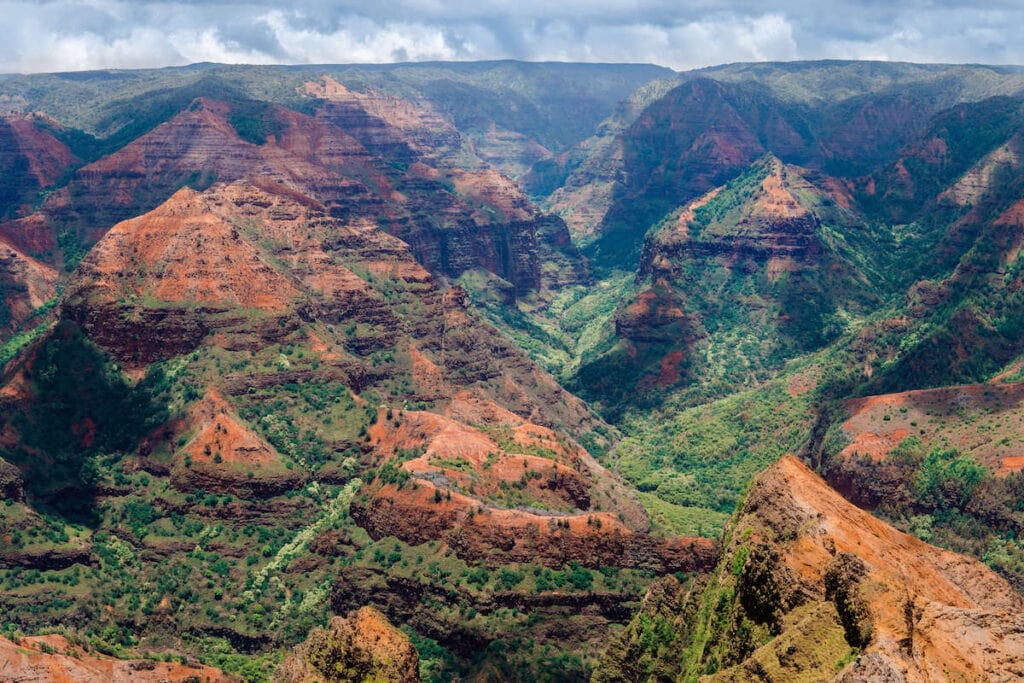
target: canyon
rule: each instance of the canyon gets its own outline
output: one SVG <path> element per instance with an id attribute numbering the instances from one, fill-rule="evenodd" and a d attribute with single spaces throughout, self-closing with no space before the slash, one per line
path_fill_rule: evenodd
<path id="1" fill-rule="evenodd" d="M 1014 680 L 1024 654 L 1020 590 L 1024 588 L 1022 419 L 1024 187 L 1019 179 L 1024 78 L 1016 68 L 833 62 L 725 66 L 680 73 L 654 66 L 493 63 L 282 68 L 203 65 L 165 70 L 12 76 L 0 80 L 0 173 L 0 659 L 18 680 L 738 680 Z"/>

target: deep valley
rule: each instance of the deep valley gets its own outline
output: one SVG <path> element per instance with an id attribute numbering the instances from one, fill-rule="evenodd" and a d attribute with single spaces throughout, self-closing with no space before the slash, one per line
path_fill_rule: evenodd
<path id="1" fill-rule="evenodd" d="M 180 68 L 0 76 L 0 678 L 14 680 L 271 681 L 1014 681 L 1024 673 L 1024 68 L 843 61 L 737 64 L 685 72 L 648 65 L 496 62 L 277 67 L 200 64 Z"/>

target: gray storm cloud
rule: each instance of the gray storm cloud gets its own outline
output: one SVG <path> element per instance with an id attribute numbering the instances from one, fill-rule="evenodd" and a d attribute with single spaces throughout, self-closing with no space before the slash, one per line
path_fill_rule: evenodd
<path id="1" fill-rule="evenodd" d="M 344 4 L 303 0 L 286 4 L 259 1 L 181 2 L 106 0 L 0 1 L 5 40 L 0 42 L 0 73 L 168 66 L 203 61 L 238 63 L 326 63 L 493 59 L 648 62 L 684 69 L 726 62 L 831 58 L 880 59 L 939 62 L 1024 63 L 1024 43 L 1015 39 L 1015 29 L 1024 19 L 1024 7 L 1014 0 L 996 0 L 981 7 L 964 2 L 858 0 L 840 3 L 803 0 L 769 4 L 745 0 L 680 2 L 661 0 L 519 0 L 406 0 L 402 2 L 355 0 Z"/>

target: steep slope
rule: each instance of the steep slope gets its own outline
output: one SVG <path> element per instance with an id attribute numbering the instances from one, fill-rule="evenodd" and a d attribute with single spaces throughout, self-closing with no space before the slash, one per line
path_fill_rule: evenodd
<path id="1" fill-rule="evenodd" d="M 615 199 L 604 218 L 591 252 L 601 265 L 626 264 L 635 262 L 645 231 L 670 211 L 734 177 L 769 150 L 789 163 L 806 163 L 814 143 L 801 110 L 773 99 L 764 89 L 752 84 L 724 84 L 707 78 L 697 78 L 683 83 L 649 106 L 624 134 L 622 184 L 615 190 Z"/>
<path id="2" fill-rule="evenodd" d="M 0 339 L 7 339 L 25 323 L 37 311 L 55 296 L 58 273 L 51 267 L 26 255 L 15 248 L 0 240 Z"/>
<path id="3" fill-rule="evenodd" d="M 993 159 L 985 159 L 1003 146 L 1019 144 L 1010 140 L 1020 133 L 1024 111 L 1020 97 L 999 96 L 973 103 L 962 104 L 940 113 L 928 122 L 926 127 L 889 163 L 860 182 L 858 199 L 867 209 L 882 212 L 886 219 L 894 223 L 907 223 L 924 218 L 947 187 L 952 194 L 943 197 L 945 206 L 960 208 L 971 205 L 963 187 L 957 190 L 950 188 L 977 164 L 990 166 L 990 171 L 976 170 L 975 177 L 987 175 L 992 181 L 993 165 L 1005 168 L 1013 155 L 1007 150 Z M 965 179 L 969 185 L 977 185 L 977 180 Z M 1007 176 L 1001 176 L 998 181 L 1005 182 Z M 975 193 L 973 199 L 981 198 Z"/>
<path id="4" fill-rule="evenodd" d="M 23 212 L 35 202 L 37 192 L 54 184 L 78 160 L 68 147 L 54 137 L 44 126 L 54 124 L 43 117 L 6 115 L 0 118 L 0 208 L 0 218 L 9 218 Z"/>
<path id="5" fill-rule="evenodd" d="M 973 106 L 989 98 L 1020 95 L 1024 80 L 1011 68 L 826 61 L 793 64 L 737 64 L 685 72 L 672 79 L 650 83 L 636 92 L 631 104 L 642 104 L 643 113 L 606 120 L 598 134 L 564 156 L 540 162 L 526 179 L 528 186 L 548 195 L 544 204 L 568 220 L 573 231 L 590 244 L 588 252 L 602 268 L 633 268 L 644 233 L 670 210 L 731 179 L 767 151 L 787 162 L 822 170 L 834 176 L 854 179 L 897 161 L 902 147 L 916 141 L 942 111 Z M 978 136 L 990 133 L 986 125 L 975 127 Z"/>
<path id="6" fill-rule="evenodd" d="M 556 434 L 492 406 L 468 404 L 458 396 L 448 409 L 456 414 L 477 414 L 477 429 L 428 413 L 400 412 L 400 427 L 381 419 L 369 432 L 376 457 L 398 469 L 367 499 L 357 499 L 352 506 L 353 518 L 377 538 L 391 535 L 415 544 L 440 537 L 466 560 L 484 560 L 490 565 L 529 561 L 556 568 L 573 561 L 585 567 L 619 566 L 665 573 L 707 569 L 718 555 L 714 543 L 705 538 L 656 539 L 645 533 L 649 522 L 636 499 L 580 448 L 559 440 Z"/>
<path id="7" fill-rule="evenodd" d="M 335 217 L 373 219 L 411 245 L 418 259 L 433 273 L 455 278 L 473 269 L 488 273 L 504 296 L 513 298 L 587 280 L 588 270 L 559 219 L 541 214 L 504 176 L 490 170 L 464 171 L 450 157 L 465 145 L 459 132 L 432 112 L 399 99 L 352 93 L 328 78 L 308 87 L 328 90 L 315 117 L 261 103 L 198 98 L 174 116 L 117 151 L 79 169 L 66 184 L 50 194 L 37 214 L 0 225 L 0 234 L 16 245 L 52 254 L 58 244 L 68 268 L 115 223 L 154 208 L 183 186 L 203 190 L 216 180 L 230 182 L 256 173 L 323 202 Z M 246 114 L 256 105 L 258 116 Z"/>
<path id="8" fill-rule="evenodd" d="M 171 103 L 229 91 L 250 100 L 268 101 L 285 106 L 297 106 L 296 87 L 326 74 L 356 93 L 372 90 L 409 101 L 425 101 L 476 143 L 494 130 L 522 137 L 530 147 L 535 145 L 558 152 L 589 136 L 596 124 L 613 112 L 615 105 L 647 81 L 672 75 L 671 69 L 647 64 L 581 64 L 553 62 L 535 63 L 507 60 L 490 62 L 451 62 L 293 66 L 239 66 L 207 63 L 161 69 L 78 72 L 71 74 L 35 74 L 5 78 L 0 90 L 4 108 L 17 112 L 42 111 L 65 125 L 105 139 L 140 135 L 139 125 Z"/>
<path id="9" fill-rule="evenodd" d="M 842 428 L 849 443 L 838 454 L 841 459 L 867 455 L 874 460 L 884 460 L 909 436 L 916 436 L 925 448 L 947 444 L 972 457 L 992 471 L 1004 474 L 1019 471 L 1024 465 L 1024 458 L 1018 436 L 1024 388 L 1020 383 L 994 383 L 953 386 L 873 396 L 850 400 L 847 405 L 849 416 L 843 423 Z"/>
<path id="10" fill-rule="evenodd" d="M 612 645 L 594 680 L 645 680 L 666 675 L 690 681 L 705 673 L 709 680 L 881 680 L 936 681 L 960 677 L 969 680 L 1011 680 L 1023 675 L 1024 627 L 1020 614 L 1023 599 L 1006 582 L 978 562 L 928 545 L 900 532 L 846 502 L 798 460 L 788 456 L 757 477 L 728 533 L 723 561 L 707 583 L 683 595 L 672 583 L 647 599 L 645 609 L 622 638 Z"/>
<path id="11" fill-rule="evenodd" d="M 323 76 L 318 81 L 305 84 L 302 89 L 303 94 L 323 101 L 317 112 L 318 116 L 352 135 L 372 154 L 395 163 L 410 163 L 419 158 L 436 166 L 440 162 L 468 164 L 475 167 L 478 163 L 464 146 L 462 137 L 454 125 L 444 119 L 426 102 L 414 104 L 399 98 L 372 91 L 363 93 L 350 90 L 329 76 Z"/>
<path id="12" fill-rule="evenodd" d="M 531 196 L 544 196 L 543 207 L 565 219 L 575 240 L 582 245 L 591 239 L 612 204 L 616 184 L 621 178 L 625 142 L 622 135 L 643 111 L 648 106 L 677 85 L 677 79 L 665 78 L 646 83 L 619 105 L 614 115 L 601 122 L 594 134 L 556 157 L 536 163 L 522 182 Z"/>

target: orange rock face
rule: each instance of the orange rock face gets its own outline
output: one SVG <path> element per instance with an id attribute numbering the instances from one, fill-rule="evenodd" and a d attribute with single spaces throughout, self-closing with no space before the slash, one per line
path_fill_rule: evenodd
<path id="1" fill-rule="evenodd" d="M 747 545 L 768 544 L 778 551 L 777 575 L 784 573 L 792 584 L 783 590 L 801 592 L 810 599 L 828 594 L 829 572 L 834 576 L 838 562 L 862 567 L 843 589 L 862 606 L 860 617 L 869 625 L 870 639 L 843 681 L 891 680 L 922 681 L 952 680 L 1016 680 L 1024 675 L 1024 599 L 1004 580 L 978 561 L 929 545 L 894 528 L 847 502 L 798 460 L 788 455 L 756 479 L 742 510 L 737 533 L 747 536 Z"/>
<path id="2" fill-rule="evenodd" d="M 347 88 L 327 75 L 317 81 L 307 83 L 300 90 L 305 94 L 325 101 L 318 115 L 349 132 L 376 155 L 404 157 L 411 153 L 433 160 L 456 156 L 464 144 L 458 131 L 425 103 L 414 103 L 372 91 L 356 92 Z"/>
<path id="3" fill-rule="evenodd" d="M 382 614 L 372 607 L 364 607 L 344 617 L 333 617 L 326 629 L 317 628 L 312 631 L 306 641 L 297 647 L 280 666 L 273 677 L 277 683 L 345 683 L 349 681 L 392 681 L 396 683 L 417 683 L 420 679 L 418 666 L 419 656 L 406 634 L 393 626 Z"/>
<path id="4" fill-rule="evenodd" d="M 50 193 L 36 214 L 0 223 L 0 235 L 23 251 L 31 245 L 33 253 L 55 250 L 57 233 L 70 229 L 87 246 L 97 241 L 111 226 L 156 208 L 183 186 L 203 190 L 216 181 L 231 182 L 246 178 L 276 185 L 321 203 L 330 216 L 351 221 L 371 221 L 408 243 L 418 261 L 433 273 L 457 278 L 467 270 L 484 269 L 513 285 L 512 296 L 586 280 L 588 276 L 561 220 L 540 214 L 508 179 L 491 170 L 462 170 L 472 156 L 457 130 L 427 106 L 377 94 L 355 93 L 328 79 L 308 92 L 322 100 L 314 117 L 271 105 L 264 116 L 272 132 L 261 144 L 242 138 L 234 127 L 231 104 L 198 97 L 187 108 L 119 150 L 76 171 L 67 185 Z M 396 169 L 395 160 L 409 166 L 409 172 Z M 548 260 L 558 264 L 558 269 L 541 268 Z"/>
<path id="5" fill-rule="evenodd" d="M 126 683 L 133 681 L 159 683 L 185 683 L 195 681 L 206 683 L 227 683 L 240 680 L 212 667 L 142 660 L 128 661 L 88 652 L 57 635 L 24 638 L 16 643 L 0 636 L 0 676 L 4 681 L 67 683 Z"/>
<path id="6" fill-rule="evenodd" d="M 87 261 L 80 277 L 89 280 L 94 291 L 103 290 L 103 297 L 110 301 L 138 297 L 155 299 L 164 302 L 191 302 L 226 305 L 272 311 L 282 309 L 299 294 L 299 288 L 267 264 L 254 246 L 242 238 L 238 228 L 216 213 L 208 198 L 186 187 L 150 214 L 115 226 Z M 125 277 L 126 272 L 137 276 L 130 279 Z"/>
<path id="7" fill-rule="evenodd" d="M 0 218 L 25 212 L 35 198 L 34 193 L 55 183 L 70 166 L 78 161 L 72 152 L 44 127 L 56 124 L 40 115 L 2 115 L 0 119 L 0 207 Z"/>

